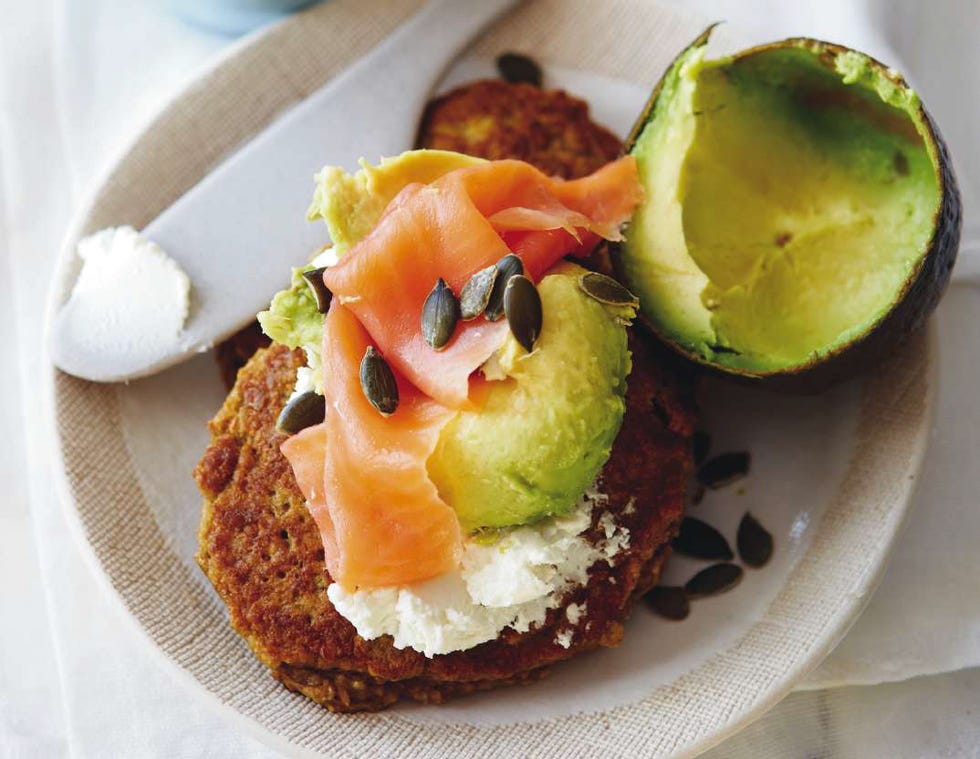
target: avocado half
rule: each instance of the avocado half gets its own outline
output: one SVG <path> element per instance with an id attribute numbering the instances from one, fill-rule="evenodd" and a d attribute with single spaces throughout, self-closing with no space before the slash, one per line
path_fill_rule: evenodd
<path id="1" fill-rule="evenodd" d="M 813 390 L 853 374 L 886 355 L 924 322 L 945 290 L 958 249 L 961 229 L 961 202 L 946 145 L 918 97 L 899 74 L 864 54 L 830 43 L 797 37 L 707 62 L 704 55 L 711 28 L 676 58 L 654 91 L 627 142 L 627 151 L 636 157 L 646 196 L 612 255 L 619 274 L 641 301 L 641 319 L 666 343 L 691 360 L 723 372 L 795 389 Z"/>

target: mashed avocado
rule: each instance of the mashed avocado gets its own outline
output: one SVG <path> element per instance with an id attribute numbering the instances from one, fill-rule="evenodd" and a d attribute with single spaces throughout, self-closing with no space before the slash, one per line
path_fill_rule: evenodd
<path id="1" fill-rule="evenodd" d="M 572 510 L 605 464 L 623 419 L 626 378 L 631 368 L 625 326 L 634 316 L 633 308 L 606 306 L 586 295 L 577 284 L 584 269 L 561 261 L 538 282 L 545 320 L 533 353 L 527 354 L 511 335 L 482 369 L 487 380 L 473 389 L 479 410 L 459 412 L 444 428 L 427 468 L 442 497 L 456 510 L 465 531 L 522 525 Z M 448 171 L 478 163 L 480 159 L 439 151 L 412 151 L 349 175 L 336 168 L 326 168 L 317 176 L 317 188 L 309 218 L 324 218 L 330 231 L 334 255 L 343 253 L 374 227 L 388 203 L 402 187 L 413 182 L 429 183 Z M 324 263 L 318 256 L 309 266 L 294 270 L 292 286 L 276 295 L 269 309 L 258 316 L 265 332 L 276 342 L 305 349 L 317 389 L 321 390 L 319 356 L 323 319 L 301 273 Z"/>
<path id="2" fill-rule="evenodd" d="M 320 346 L 323 330 L 323 315 L 318 312 L 317 305 L 312 292 L 302 276 L 305 271 L 315 268 L 312 264 L 292 269 L 291 286 L 275 295 L 267 311 L 260 312 L 257 317 L 264 333 L 274 341 L 294 349 L 300 347 L 304 348 L 307 356 L 307 364 L 314 373 L 316 390 L 322 391 L 320 376 Z"/>

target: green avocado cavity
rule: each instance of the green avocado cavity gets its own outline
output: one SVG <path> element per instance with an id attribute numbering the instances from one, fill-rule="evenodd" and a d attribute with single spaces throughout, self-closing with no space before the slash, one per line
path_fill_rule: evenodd
<path id="1" fill-rule="evenodd" d="M 647 197 L 629 225 L 617 262 L 628 285 L 640 297 L 642 314 L 660 335 L 694 359 L 734 373 L 759 376 L 797 371 L 867 335 L 900 302 L 929 250 L 942 195 L 937 149 L 917 96 L 898 77 L 864 55 L 810 40 L 791 40 L 718 60 L 704 60 L 705 37 L 680 56 L 665 76 L 646 119 L 631 142 Z"/>

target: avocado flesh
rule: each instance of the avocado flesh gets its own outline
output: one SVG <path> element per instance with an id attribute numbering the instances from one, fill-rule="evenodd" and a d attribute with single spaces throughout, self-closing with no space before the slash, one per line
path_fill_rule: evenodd
<path id="1" fill-rule="evenodd" d="M 629 225 L 621 258 L 623 272 L 656 330 L 700 360 L 741 373 L 764 376 L 810 364 L 863 336 L 893 308 L 928 249 L 941 196 L 937 162 L 920 119 L 918 98 L 877 71 L 863 55 L 851 52 L 837 56 L 833 69 L 825 66 L 808 46 L 791 45 L 761 49 L 744 56 L 704 62 L 702 46 L 689 49 L 666 75 L 651 117 L 633 145 L 648 199 Z"/>
<path id="2" fill-rule="evenodd" d="M 483 369 L 488 379 L 475 388 L 479 410 L 459 412 L 446 426 L 428 463 L 428 471 L 442 498 L 454 508 L 465 531 L 525 524 L 569 512 L 596 478 L 609 457 L 625 413 L 626 378 L 631 368 L 625 323 L 633 317 L 633 308 L 604 305 L 584 293 L 578 283 L 585 269 L 567 262 L 558 262 L 538 283 L 545 321 L 534 351 L 528 355 L 511 335 Z"/>
<path id="3" fill-rule="evenodd" d="M 326 223 L 335 252 L 340 256 L 372 230 L 391 201 L 406 186 L 414 183 L 429 184 L 450 171 L 485 163 L 482 159 L 450 151 L 434 150 L 410 150 L 397 156 L 383 158 L 376 167 L 361 159 L 360 168 L 355 174 L 348 174 L 341 167 L 326 166 L 315 176 L 316 188 L 307 216 L 308 221 L 321 219 Z"/>

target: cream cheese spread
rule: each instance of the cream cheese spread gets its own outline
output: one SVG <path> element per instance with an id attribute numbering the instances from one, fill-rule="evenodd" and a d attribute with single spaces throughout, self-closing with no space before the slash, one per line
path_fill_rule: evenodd
<path id="1" fill-rule="evenodd" d="M 559 606 L 572 589 L 587 584 L 589 568 L 599 560 L 612 564 L 616 555 L 629 545 L 629 530 L 616 524 L 607 512 L 600 522 L 604 538 L 595 545 L 586 538 L 593 510 L 604 502 L 606 497 L 590 489 L 570 514 L 514 529 L 490 545 L 471 540 L 465 542 L 460 567 L 456 571 L 407 586 L 347 591 L 337 584 L 330 585 L 327 593 L 336 610 L 353 624 L 360 636 L 368 640 L 391 634 L 396 649 L 412 648 L 429 657 L 467 649 L 496 638 L 506 627 L 522 633 L 544 622 L 548 611 Z M 569 605 L 565 616 L 570 625 L 576 624 L 585 606 Z M 571 629 L 560 632 L 560 645 L 571 645 Z"/>
<path id="2" fill-rule="evenodd" d="M 156 244 L 142 236 L 130 226 L 104 229 L 79 241 L 77 252 L 84 265 L 61 315 L 71 333 L 72 343 L 86 348 L 87 353 L 154 357 L 167 350 L 178 338 L 188 314 L 189 304 L 190 280 L 177 264 Z"/>

